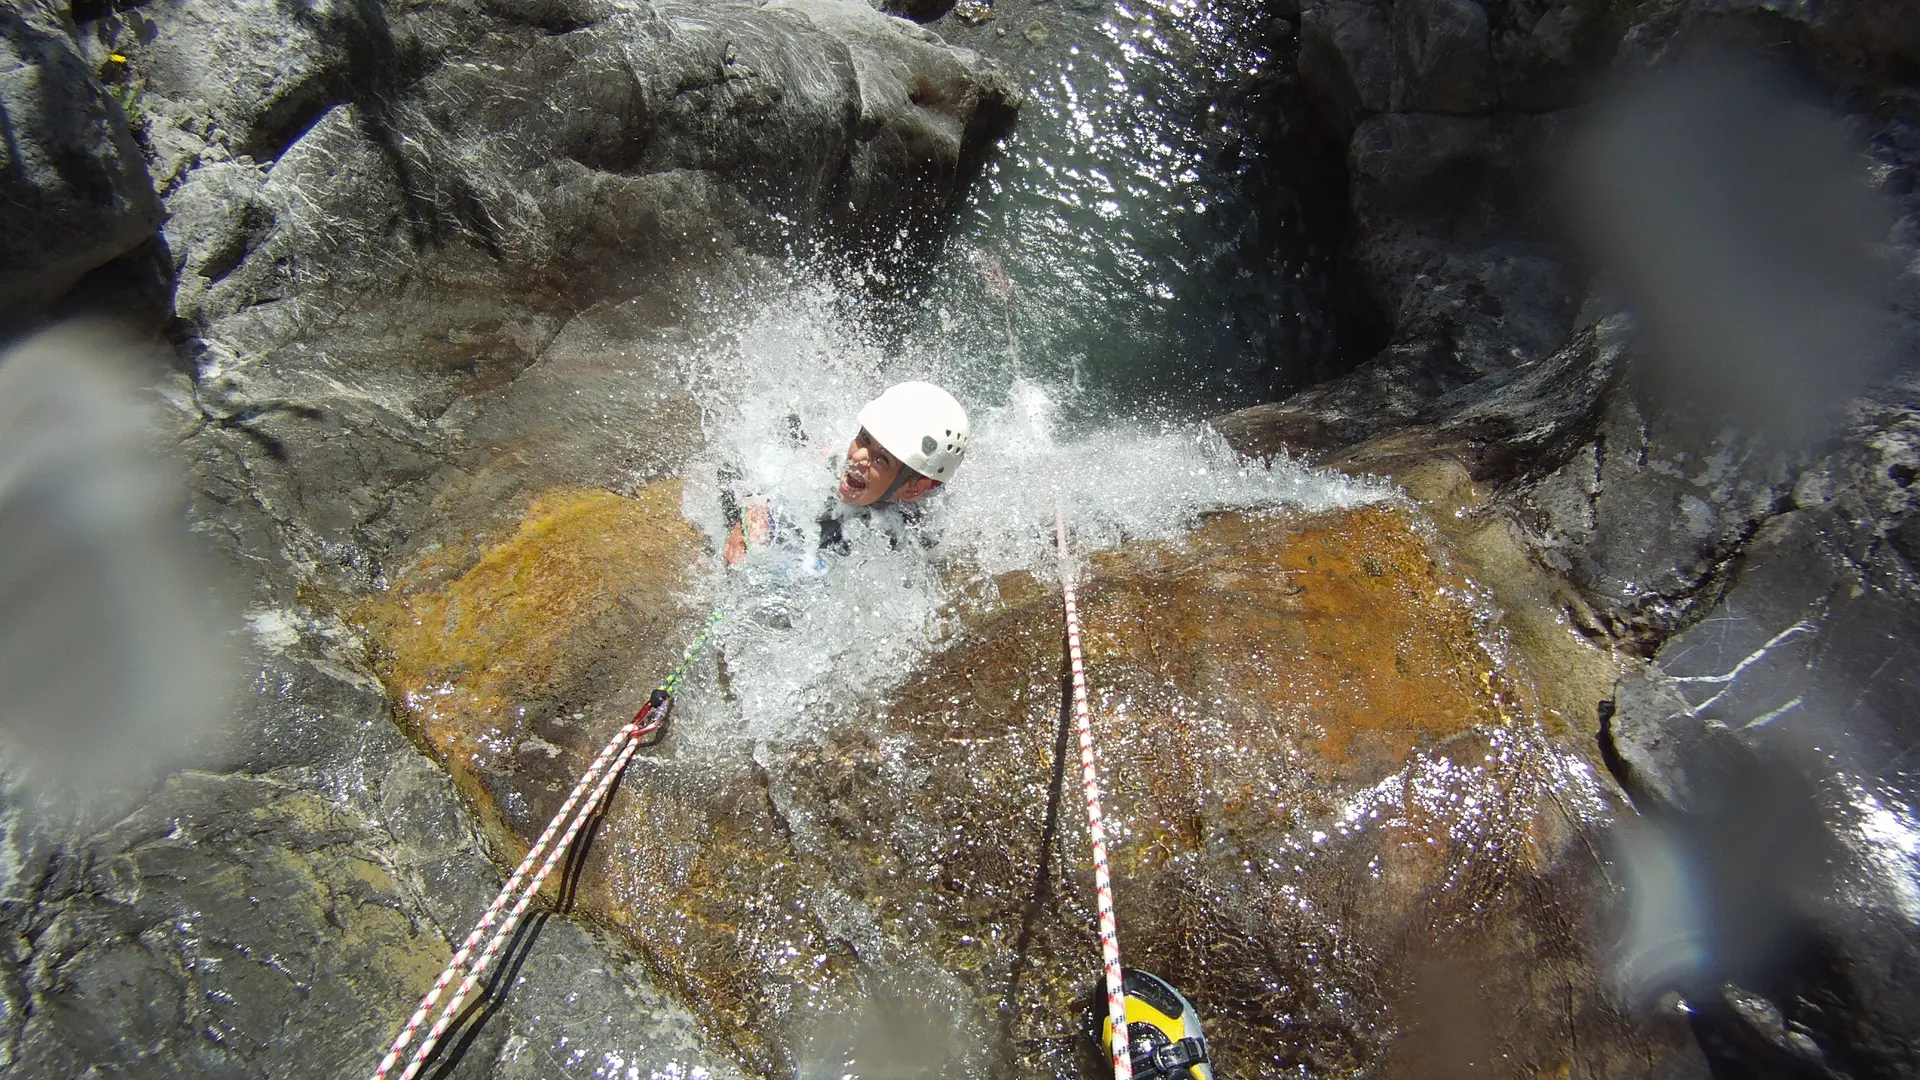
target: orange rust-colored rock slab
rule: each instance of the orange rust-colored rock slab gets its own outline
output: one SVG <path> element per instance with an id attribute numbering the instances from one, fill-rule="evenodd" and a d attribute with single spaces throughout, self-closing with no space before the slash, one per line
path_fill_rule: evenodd
<path id="1" fill-rule="evenodd" d="M 588 745 L 612 731 L 612 713 L 634 707 L 673 661 L 675 631 L 690 619 L 678 590 L 703 545 L 679 512 L 680 486 L 666 481 L 628 498 L 600 490 L 550 491 L 532 502 L 516 531 L 455 574 L 428 561 L 359 612 L 378 644 L 384 683 L 413 734 L 451 770 L 466 791 L 517 831 L 550 813 L 571 786 L 568 774 Z"/>
<path id="2" fill-rule="evenodd" d="M 1501 650 L 1472 591 L 1404 510 L 1379 506 L 1316 515 L 1214 516 L 1179 544 L 1139 545 L 1092 559 L 1082 578 L 1082 603 L 1125 955 L 1181 984 L 1206 1012 L 1224 1076 L 1625 1073 L 1649 1060 L 1658 1037 L 1626 1019 L 1605 995 L 1588 936 L 1609 887 L 1590 843 L 1613 809 L 1578 754 L 1537 725 L 1539 691 Z M 1099 970 L 1083 816 L 1062 703 L 1064 669 L 1058 592 L 1023 574 L 974 584 L 958 605 L 962 632 L 877 706 L 822 701 L 793 745 L 691 752 L 675 739 L 637 759 L 611 804 L 572 895 L 577 911 L 616 928 L 751 1073 L 776 1077 L 862 1055 L 862 1068 L 907 1075 L 1077 1076 L 1085 1071 L 1079 1002 Z M 602 493 L 558 493 L 535 504 L 519 531 L 455 575 L 426 571 L 371 618 L 389 652 L 389 684 L 411 721 L 496 820 L 511 853 L 536 831 L 622 712 L 633 708 L 696 616 L 672 600 L 700 549 L 664 487 L 627 501 Z M 908 1049 L 860 1034 L 890 1027 L 915 1032 Z M 1462 1000 L 1459 985 L 1497 987 L 1500 1000 Z"/>
<path id="3" fill-rule="evenodd" d="M 1371 507 L 1288 526 L 1236 516 L 1218 516 L 1197 532 L 1188 550 L 1158 554 L 1143 575 L 1118 573 L 1089 589 L 1090 660 L 1115 660 L 1114 668 L 1142 686 L 1157 683 L 1166 695 L 1261 715 L 1269 725 L 1285 726 L 1339 774 L 1353 776 L 1402 761 L 1414 748 L 1479 725 L 1504 723 L 1513 694 L 1509 678 L 1487 653 L 1462 581 L 1446 572 L 1400 511 Z"/>
<path id="4" fill-rule="evenodd" d="M 1173 978 L 1204 1002 L 1227 1069 L 1237 1075 L 1361 1075 L 1398 1064 L 1394 1025 L 1419 1004 L 1396 989 L 1412 946 L 1445 941 L 1451 954 L 1533 966 L 1536 953 L 1585 957 L 1558 905 L 1573 906 L 1593 868 L 1573 839 L 1606 809 L 1578 784 L 1581 765 L 1533 724 L 1534 690 L 1523 672 L 1497 658 L 1469 583 L 1453 575 L 1403 510 L 1379 507 L 1309 516 L 1215 516 L 1184 542 L 1095 557 L 1081 584 L 1084 635 L 1126 955 Z M 1023 1075 L 1071 1072 L 1076 998 L 1097 968 L 1082 813 L 1070 750 L 1064 789 L 1051 771 L 1064 744 L 1058 595 L 1002 581 L 1013 606 L 972 614 L 970 634 L 927 664 L 889 703 L 884 722 L 800 755 L 774 787 L 830 822 L 835 840 L 819 856 L 902 923 L 927 925 L 948 969 L 976 971 L 982 1012 L 1006 1015 L 1005 1048 Z M 1636 1053 L 1634 1037 L 1598 1002 L 1570 1021 L 1535 1014 L 1531 998 L 1486 1021 L 1516 1051 L 1514 1076 L 1566 1063 L 1568 1030 L 1579 1029 L 1603 1056 Z M 911 765 L 926 779 L 909 787 L 887 784 L 888 771 Z M 1570 961 L 1564 976 L 1589 987 L 1594 973 Z"/>

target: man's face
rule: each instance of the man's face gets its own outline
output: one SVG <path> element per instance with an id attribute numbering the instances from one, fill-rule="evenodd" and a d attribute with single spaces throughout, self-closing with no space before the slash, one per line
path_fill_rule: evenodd
<path id="1" fill-rule="evenodd" d="M 871 506 L 878 502 L 892 484 L 904 466 L 863 429 L 854 438 L 847 451 L 845 465 L 838 489 L 838 497 L 844 503 L 857 506 Z"/>

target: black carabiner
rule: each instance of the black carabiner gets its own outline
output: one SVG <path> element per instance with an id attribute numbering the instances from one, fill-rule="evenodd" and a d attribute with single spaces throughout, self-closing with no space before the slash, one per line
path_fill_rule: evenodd
<path id="1" fill-rule="evenodd" d="M 642 729 L 640 746 L 654 746 L 664 738 L 667 725 L 670 719 L 674 699 L 671 693 L 663 688 L 654 690 L 647 705 L 639 714 L 649 719 L 641 725 Z"/>

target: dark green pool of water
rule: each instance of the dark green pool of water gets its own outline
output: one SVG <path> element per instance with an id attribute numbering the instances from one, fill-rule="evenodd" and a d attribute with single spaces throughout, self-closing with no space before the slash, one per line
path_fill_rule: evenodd
<path id="1" fill-rule="evenodd" d="M 916 305 L 921 337 L 975 353 L 1004 353 L 1011 373 L 1077 388 L 1068 410 L 1083 417 L 1161 411 L 1177 417 L 1204 415 L 1264 400 L 1337 373 L 1340 363 L 1330 299 L 1343 182 L 1336 163 L 1307 125 L 1294 88 L 1295 25 L 1222 0 L 995 0 L 990 18 L 974 25 L 952 13 L 930 25 L 943 39 L 993 56 L 1030 94 L 1014 129 L 987 162 Z M 1004 269 L 1005 290 L 995 288 L 994 263 Z"/>

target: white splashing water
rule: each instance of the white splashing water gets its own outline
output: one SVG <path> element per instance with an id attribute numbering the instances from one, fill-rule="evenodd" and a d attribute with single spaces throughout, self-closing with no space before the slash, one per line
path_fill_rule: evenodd
<path id="1" fill-rule="evenodd" d="M 1849 801 L 1854 817 L 1850 838 L 1862 863 L 1875 876 L 1886 900 L 1911 923 L 1920 924 L 1920 820 L 1893 792 L 1868 790 L 1865 786 L 1849 783 Z"/>
<path id="2" fill-rule="evenodd" d="M 742 502 L 765 501 L 786 539 L 749 552 L 743 564 L 724 572 L 716 555 L 701 598 L 729 613 L 716 634 L 731 701 L 703 679 L 683 694 L 686 715 L 710 719 L 682 727 L 694 739 L 780 743 L 801 736 L 898 685 L 922 656 L 954 633 L 953 603 L 961 588 L 991 591 L 994 576 L 1022 570 L 1050 582 L 1057 578 L 1052 526 L 1056 503 L 1065 512 L 1078 554 L 1135 541 L 1179 542 L 1203 512 L 1222 510 L 1326 510 L 1388 499 L 1389 488 L 1279 460 L 1269 466 L 1241 458 L 1210 428 L 1197 423 L 1150 422 L 1073 426 L 1071 388 L 1019 379 L 1007 369 L 1004 350 L 956 350 L 951 341 L 884 349 L 843 318 L 837 298 L 823 288 L 801 288 L 763 304 L 726 338 L 695 352 L 688 375 L 703 409 L 707 450 L 684 470 L 684 513 L 720 548 L 726 533 L 720 489 L 729 484 Z M 858 430 L 857 410 L 890 383 L 923 377 L 949 388 L 969 411 L 973 432 L 969 455 L 952 483 L 925 499 L 925 515 L 907 539 L 892 543 L 879 518 L 846 520 L 849 555 L 816 552 L 817 520 L 833 503 L 838 455 Z"/>

